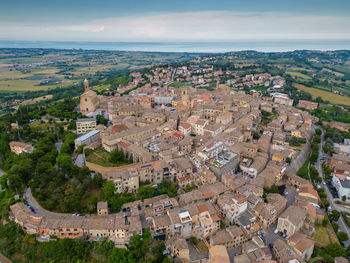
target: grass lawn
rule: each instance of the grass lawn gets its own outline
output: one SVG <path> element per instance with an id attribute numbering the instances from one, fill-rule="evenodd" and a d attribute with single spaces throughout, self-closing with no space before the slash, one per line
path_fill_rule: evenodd
<path id="1" fill-rule="evenodd" d="M 86 160 L 89 162 L 97 164 L 103 166 L 107 167 L 111 167 L 115 166 L 113 163 L 109 162 L 110 153 L 108 152 L 103 148 L 98 148 L 95 150 L 86 157 Z"/>
<path id="2" fill-rule="evenodd" d="M 331 242 L 330 238 L 328 234 L 327 228 L 322 226 L 323 225 L 316 225 L 315 230 L 315 231 L 312 235 L 312 237 L 316 242 L 327 245 Z"/>
<path id="3" fill-rule="evenodd" d="M 332 226 L 330 225 L 332 224 L 327 224 L 327 231 L 329 236 L 332 243 L 339 243 L 338 237 L 337 236 Z"/>
<path id="4" fill-rule="evenodd" d="M 200 239 L 196 245 L 196 247 L 201 254 L 207 253 L 208 251 L 208 249 L 204 242 L 201 240 Z"/>
<path id="5" fill-rule="evenodd" d="M 327 245 L 330 243 L 339 243 L 338 239 L 331 225 L 332 224 L 327 224 L 326 228 L 321 225 L 317 224 L 315 228 L 315 232 L 312 234 L 312 238 L 317 242 L 322 244 Z"/>
<path id="6" fill-rule="evenodd" d="M 109 161 L 110 155 L 112 153 L 110 153 L 103 148 L 102 147 L 96 149 L 90 153 L 88 155 L 86 158 L 87 161 L 93 163 L 106 167 L 117 167 L 119 166 L 131 164 L 133 162 L 125 162 L 114 164 L 116 163 L 112 163 Z"/>
<path id="7" fill-rule="evenodd" d="M 315 98 L 319 96 L 324 100 L 326 100 L 334 104 L 338 104 L 350 106 L 350 97 L 341 96 L 333 93 L 314 88 L 308 87 L 304 85 L 296 83 L 293 83 L 293 86 L 298 89 L 309 93 L 311 94 L 313 98 Z"/>
<path id="8" fill-rule="evenodd" d="M 170 84 L 169 87 L 170 87 L 178 88 L 186 86 L 186 83 L 176 82 L 174 82 Z"/>

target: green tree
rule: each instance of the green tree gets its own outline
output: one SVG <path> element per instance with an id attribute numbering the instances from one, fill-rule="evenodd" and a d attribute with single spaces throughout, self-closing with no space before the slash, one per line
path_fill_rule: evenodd
<path id="1" fill-rule="evenodd" d="M 108 180 L 107 180 L 103 183 L 102 190 L 102 191 L 106 200 L 109 200 L 113 195 L 116 190 L 116 186 L 115 185 L 112 181 Z"/>
<path id="2" fill-rule="evenodd" d="M 116 164 L 121 163 L 127 163 L 128 161 L 125 157 L 123 152 L 118 150 L 114 150 L 110 155 L 109 161 L 112 163 Z"/>
<path id="3" fill-rule="evenodd" d="M 108 120 L 103 116 L 102 115 L 98 115 L 96 116 L 97 124 L 101 124 L 106 125 L 108 124 Z"/>
<path id="4" fill-rule="evenodd" d="M 345 257 L 346 255 L 346 253 L 344 249 L 340 244 L 336 243 L 331 243 L 325 247 L 325 252 L 333 257 Z"/>
<path id="5" fill-rule="evenodd" d="M 344 232 L 339 232 L 337 236 L 338 236 L 339 241 L 343 242 L 348 240 L 349 239 L 347 234 Z"/>
<path id="6" fill-rule="evenodd" d="M 329 215 L 329 219 L 332 221 L 336 222 L 338 221 L 340 216 L 340 212 L 336 210 L 333 210 L 331 214 Z"/>
<path id="7" fill-rule="evenodd" d="M 339 226 L 337 223 L 333 222 L 332 224 L 332 228 L 333 227 L 335 232 L 338 232 Z"/>
<path id="8" fill-rule="evenodd" d="M 71 165 L 72 164 L 72 160 L 70 155 L 66 153 L 60 153 L 57 158 L 57 165 L 62 168 L 65 167 L 67 167 Z"/>
<path id="9" fill-rule="evenodd" d="M 330 255 L 328 254 L 324 254 L 323 257 L 324 262 L 327 263 L 333 263 L 334 262 L 334 258 Z"/>
<path id="10" fill-rule="evenodd" d="M 314 181 L 319 174 L 317 170 L 314 166 L 310 166 L 309 168 L 309 172 L 310 176 Z"/>
<path id="11" fill-rule="evenodd" d="M 83 153 L 83 150 L 86 145 L 87 144 L 81 144 L 83 145 L 79 145 L 75 151 L 78 153 Z"/>
<path id="12" fill-rule="evenodd" d="M 327 218 L 324 218 L 322 222 L 322 224 L 325 228 L 327 226 L 328 222 L 329 222 Z"/>
<path id="13" fill-rule="evenodd" d="M 310 158 L 310 161 L 314 163 L 315 162 L 317 161 L 318 157 L 318 151 L 317 150 L 315 151 L 316 150 L 312 151 Z"/>

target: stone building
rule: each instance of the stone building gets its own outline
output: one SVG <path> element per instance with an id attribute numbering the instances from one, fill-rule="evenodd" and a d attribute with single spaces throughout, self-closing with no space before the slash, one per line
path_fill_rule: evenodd
<path id="1" fill-rule="evenodd" d="M 99 106 L 99 99 L 95 91 L 90 90 L 88 81 L 86 78 L 84 81 L 84 93 L 81 95 L 80 100 L 80 111 L 84 114 L 88 114 L 95 111 Z"/>

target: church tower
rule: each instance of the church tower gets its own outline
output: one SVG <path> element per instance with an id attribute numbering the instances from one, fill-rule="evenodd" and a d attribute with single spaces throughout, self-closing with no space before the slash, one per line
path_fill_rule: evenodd
<path id="1" fill-rule="evenodd" d="M 97 94 L 92 90 L 90 90 L 88 81 L 86 78 L 83 83 L 84 83 L 84 93 L 81 95 L 80 100 L 80 111 L 84 114 L 88 114 L 95 111 L 98 108 L 99 104 L 99 100 Z"/>
<path id="2" fill-rule="evenodd" d="M 188 90 L 186 88 L 182 90 L 182 102 L 183 106 L 188 107 L 190 107 L 191 104 L 190 99 L 188 94 Z"/>
<path id="3" fill-rule="evenodd" d="M 85 79 L 83 83 L 84 83 L 84 92 L 87 92 L 89 89 L 89 83 L 87 79 Z"/>

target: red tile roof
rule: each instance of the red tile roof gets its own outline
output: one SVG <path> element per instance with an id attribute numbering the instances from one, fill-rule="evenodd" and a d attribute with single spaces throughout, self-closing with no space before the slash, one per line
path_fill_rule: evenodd
<path id="1" fill-rule="evenodd" d="M 214 196 L 214 194 L 210 189 L 208 190 L 207 190 L 203 192 L 202 193 L 202 194 L 205 199 L 210 198 Z"/>
<path id="2" fill-rule="evenodd" d="M 180 132 L 175 131 L 173 134 L 173 136 L 178 137 L 176 138 L 181 138 L 182 137 L 182 133 Z"/>
<path id="3" fill-rule="evenodd" d="M 123 147 L 127 147 L 130 146 L 126 143 L 121 141 L 117 143 Z"/>
<path id="4" fill-rule="evenodd" d="M 128 128 L 126 125 L 122 124 L 117 124 L 113 126 L 112 127 L 112 132 L 113 134 L 119 132 L 124 131 L 122 130 L 127 130 Z"/>
<path id="5" fill-rule="evenodd" d="M 199 204 L 201 205 L 197 205 L 197 207 L 200 213 L 208 211 L 207 206 L 206 208 L 206 204 Z"/>

